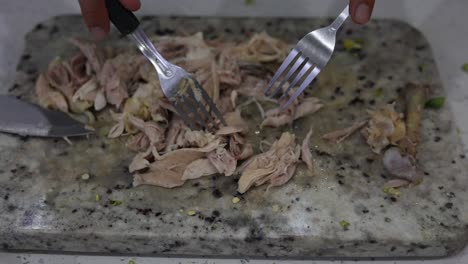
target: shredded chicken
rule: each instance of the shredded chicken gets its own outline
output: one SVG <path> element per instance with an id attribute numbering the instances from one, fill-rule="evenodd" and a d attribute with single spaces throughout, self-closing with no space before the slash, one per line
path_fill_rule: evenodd
<path id="1" fill-rule="evenodd" d="M 416 183 L 422 180 L 423 175 L 422 171 L 417 168 L 415 159 L 411 156 L 402 154 L 398 148 L 392 147 L 385 151 L 383 158 L 383 164 L 385 169 L 393 176 L 400 179 L 406 180 L 410 182 Z"/>
<path id="2" fill-rule="evenodd" d="M 361 121 L 363 122 L 359 122 L 355 123 L 349 127 L 343 129 L 339 129 L 328 133 L 322 136 L 322 138 L 336 143 L 340 143 L 346 139 L 358 130 L 362 128 L 366 125 L 368 121 Z"/>
<path id="3" fill-rule="evenodd" d="M 372 115 L 367 127 L 362 130 L 363 135 L 367 138 L 367 142 L 375 153 L 380 153 L 383 149 L 391 144 L 394 145 L 400 140 L 403 139 L 406 133 L 406 127 L 404 122 L 402 119 L 403 115 L 396 112 L 393 104 L 390 104 L 377 111 L 371 112 Z"/>
<path id="4" fill-rule="evenodd" d="M 104 50 L 94 43 L 74 38 L 69 41 L 80 51 L 69 59 L 56 59 L 51 62 L 46 72 L 40 75 L 36 83 L 36 91 L 40 104 L 47 107 L 89 116 L 90 120 L 107 121 L 109 114 L 114 123 L 109 125 L 108 138 L 126 137 L 124 141 L 128 149 L 136 153 L 129 167 L 129 171 L 134 174 L 134 186 L 146 184 L 170 188 L 181 186 L 186 181 L 213 174 L 231 175 L 242 170 L 239 190 L 245 192 L 253 185 L 261 185 L 268 182 L 270 187 L 284 184 L 293 176 L 301 154 L 301 147 L 295 143 L 295 135 L 286 132 L 267 152 L 256 155 L 253 144 L 248 140 L 253 129 L 242 116 L 259 117 L 263 120 L 262 126 L 280 127 L 319 110 L 323 105 L 317 98 L 300 96 L 288 110 L 281 112 L 277 101 L 264 95 L 263 90 L 273 74 L 271 66 L 282 62 L 290 47 L 285 43 L 264 33 L 252 35 L 248 42 L 242 43 L 227 42 L 223 40 L 205 41 L 202 33 L 181 37 L 165 36 L 152 39 L 165 58 L 190 72 L 209 94 L 223 115 L 227 125 L 219 127 L 217 131 L 193 131 L 185 125 L 162 91 L 158 77 L 153 67 L 142 55 L 131 50 L 109 48 Z M 310 150 L 307 152 L 310 134 L 302 144 L 303 161 L 312 169 Z M 246 113 L 246 106 L 254 103 L 259 110 L 254 113 Z M 245 161 L 240 168 L 240 162 Z"/>
<path id="5" fill-rule="evenodd" d="M 314 173 L 314 166 L 312 158 L 312 156 L 309 145 L 310 139 L 313 133 L 313 132 L 312 128 L 311 128 L 304 139 L 302 143 L 301 150 L 301 158 L 302 160 L 307 166 L 309 172 L 312 176 Z"/>
<path id="6" fill-rule="evenodd" d="M 270 149 L 266 152 L 252 157 L 248 162 L 248 164 L 244 169 L 238 183 L 238 190 L 240 193 L 244 193 L 254 185 L 259 186 L 269 181 L 269 187 L 279 186 L 285 184 L 293 175 L 300 157 L 300 146 L 296 145 L 294 135 L 286 132 L 281 135 L 279 140 L 274 142 Z"/>

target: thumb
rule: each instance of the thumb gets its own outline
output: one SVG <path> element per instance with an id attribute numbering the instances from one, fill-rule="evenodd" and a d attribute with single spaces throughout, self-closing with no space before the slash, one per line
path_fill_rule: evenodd
<path id="1" fill-rule="evenodd" d="M 364 24 L 368 22 L 371 16 L 374 7 L 375 1 L 376 0 L 350 0 L 350 14 L 352 18 L 353 21 L 358 24 Z"/>
<path id="2" fill-rule="evenodd" d="M 102 39 L 108 35 L 109 29 L 109 20 L 105 4 L 105 0 L 79 0 L 81 10 L 85 23 L 93 37 L 98 40 Z"/>

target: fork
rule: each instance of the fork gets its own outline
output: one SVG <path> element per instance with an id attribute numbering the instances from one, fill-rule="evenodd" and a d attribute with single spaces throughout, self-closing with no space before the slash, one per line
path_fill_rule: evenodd
<path id="1" fill-rule="evenodd" d="M 138 48 L 143 54 L 152 64 L 157 71 L 163 93 L 173 105 L 177 113 L 188 126 L 193 130 L 201 127 L 206 129 L 217 128 L 221 124 L 226 125 L 225 120 L 208 94 L 195 78 L 182 68 L 168 62 L 156 49 L 153 44 L 143 30 L 141 29 L 139 21 L 133 13 L 125 8 L 118 0 L 106 0 L 106 5 L 110 20 L 123 35 L 129 35 Z"/>
<path id="2" fill-rule="evenodd" d="M 266 96 L 275 97 L 282 91 L 283 93 L 279 99 L 279 102 L 287 102 L 281 104 L 281 110 L 288 108 L 294 101 L 312 82 L 326 65 L 330 59 L 334 50 L 336 42 L 336 32 L 349 16 L 349 6 L 348 4 L 338 17 L 328 26 L 313 31 L 304 36 L 289 53 L 273 77 L 264 91 Z M 298 89 L 288 98 L 293 88 L 300 84 Z M 286 90 L 283 90 L 283 86 L 292 79 Z M 279 83 L 275 89 L 275 85 Z"/>

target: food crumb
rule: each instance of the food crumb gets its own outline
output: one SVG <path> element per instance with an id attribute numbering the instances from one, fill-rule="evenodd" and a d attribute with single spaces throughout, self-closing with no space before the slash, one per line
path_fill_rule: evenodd
<path id="1" fill-rule="evenodd" d="M 232 199 L 232 203 L 236 204 L 240 202 L 240 198 L 238 197 L 233 197 Z"/>
<path id="2" fill-rule="evenodd" d="M 95 197 L 95 201 L 97 202 L 101 200 L 101 198 L 99 194 L 96 194 Z"/>
<path id="3" fill-rule="evenodd" d="M 197 213 L 195 212 L 197 211 L 191 210 L 186 213 L 188 214 L 186 215 L 193 216 Z"/>
<path id="4" fill-rule="evenodd" d="M 280 210 L 280 206 L 276 204 L 272 206 L 273 213 L 274 212 L 279 212 Z"/>
<path id="5" fill-rule="evenodd" d="M 88 180 L 90 177 L 91 176 L 87 173 L 85 173 L 81 175 L 81 179 L 84 180 Z"/>
<path id="6" fill-rule="evenodd" d="M 179 209 L 179 212 L 182 213 L 184 212 L 184 209 Z"/>
<path id="7" fill-rule="evenodd" d="M 345 229 L 347 229 L 350 225 L 350 223 L 345 220 L 343 220 L 339 222 L 340 226 L 344 228 Z"/>

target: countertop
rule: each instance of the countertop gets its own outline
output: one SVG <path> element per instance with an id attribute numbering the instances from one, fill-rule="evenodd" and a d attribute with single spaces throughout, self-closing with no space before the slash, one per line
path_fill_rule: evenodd
<path id="1" fill-rule="evenodd" d="M 468 138 L 468 117 L 461 114 L 466 111 L 468 90 L 464 88 L 468 82 L 468 75 L 460 71 L 460 66 L 468 60 L 468 54 L 465 49 L 468 45 L 468 31 L 465 27 L 461 18 L 468 7 L 468 3 L 461 0 L 445 3 L 441 1 L 394 1 L 390 3 L 378 3 L 375 16 L 398 18 L 409 22 L 424 33 L 432 46 L 441 75 L 442 81 L 448 93 L 449 101 L 456 116 L 457 124 L 460 128 L 465 146 Z M 55 7 L 42 9 L 38 12 L 37 7 L 25 1 L 16 1 L 0 11 L 0 41 L 1 45 L 0 52 L 3 59 L 0 66 L 0 84 L 8 85 L 15 70 L 14 66 L 22 49 L 20 43 L 25 32 L 29 30 L 32 25 L 53 15 L 67 13 L 76 13 L 78 9 L 75 1 L 49 1 L 48 7 Z M 242 3 L 234 3 L 234 1 L 200 1 L 195 5 L 184 1 L 158 6 L 158 10 L 151 7 L 159 2 L 143 2 L 146 13 L 205 15 L 264 15 L 268 16 L 283 15 L 302 16 L 333 15 L 342 5 L 341 1 L 335 1 L 331 4 L 327 1 L 316 1 L 312 4 L 308 1 L 289 1 L 298 6 L 303 7 L 296 10 L 289 10 L 288 14 L 278 12 L 286 9 L 279 7 L 273 8 L 272 1 L 256 1 L 254 6 L 244 7 Z M 65 256 L 43 255 L 22 255 L 18 257 L 14 254 L 0 254 L 0 263 L 120 263 L 128 263 L 129 258 L 117 257 Z M 246 263 L 248 260 L 202 260 L 147 258 L 135 258 L 135 263 Z M 468 258 L 461 255 L 453 258 L 434 263 L 466 263 Z M 278 5 L 284 5 L 283 1 L 278 1 Z M 271 263 L 275 261 L 266 261 L 258 263 Z M 15 35 L 11 30 L 14 24 Z"/>

